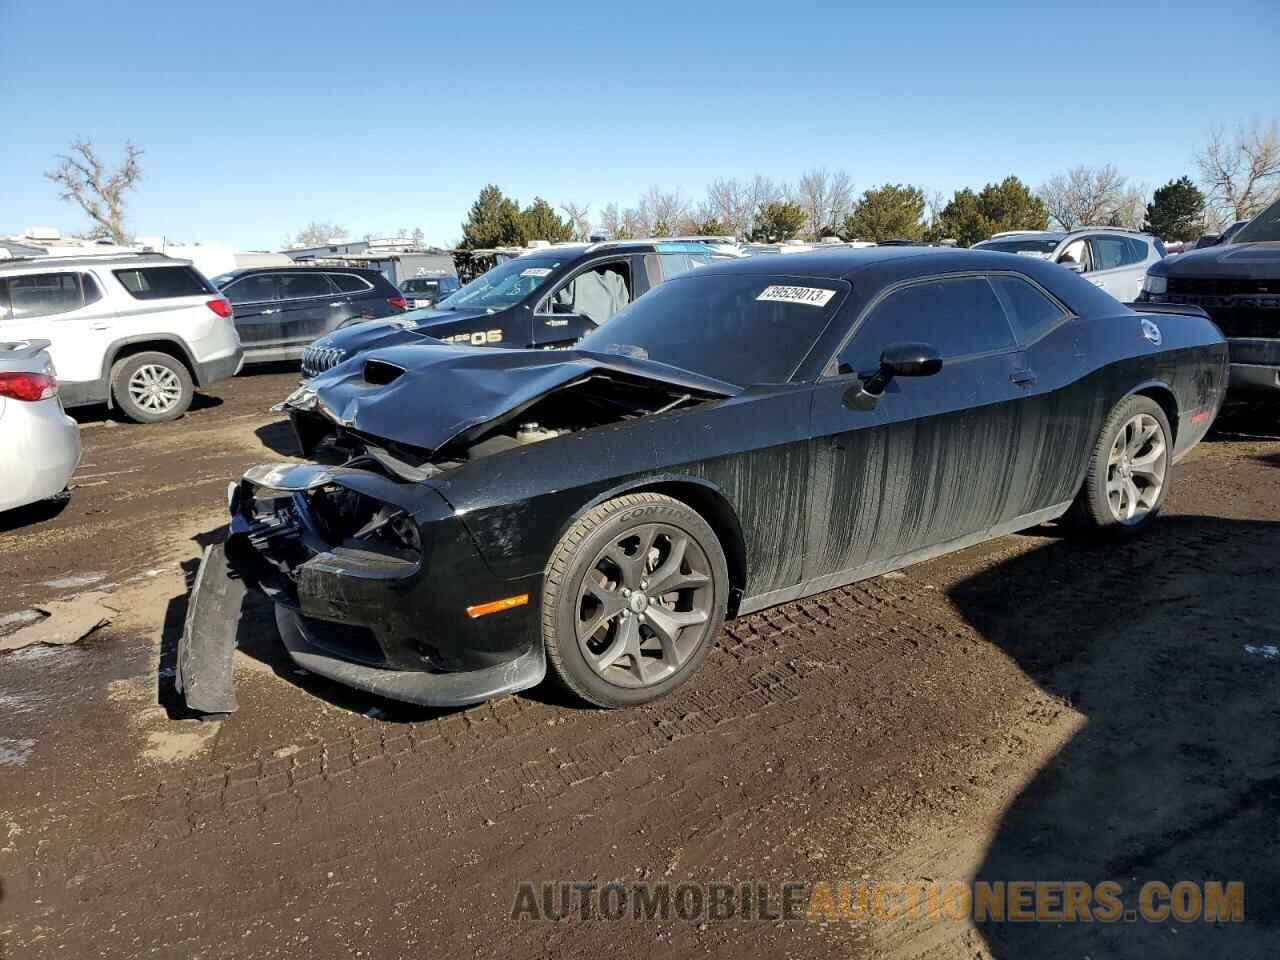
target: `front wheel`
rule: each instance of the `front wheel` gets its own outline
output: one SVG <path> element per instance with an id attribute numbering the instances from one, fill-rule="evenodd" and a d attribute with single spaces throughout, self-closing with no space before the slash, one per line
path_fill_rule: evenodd
<path id="1" fill-rule="evenodd" d="M 1134 395 L 1122 400 L 1108 416 L 1092 454 L 1086 480 L 1068 516 L 1076 527 L 1118 536 L 1130 535 L 1144 528 L 1160 509 L 1168 493 L 1172 455 L 1172 433 L 1167 417 L 1158 403 L 1146 396 Z"/>
<path id="2" fill-rule="evenodd" d="M 728 593 L 727 564 L 719 540 L 702 516 L 682 502 L 661 494 L 643 493 L 615 498 L 590 510 L 571 527 L 554 550 L 547 567 L 543 595 L 543 638 L 553 671 L 564 687 L 594 705 L 611 708 L 641 704 L 660 698 L 688 679 L 700 667 L 724 620 Z"/>

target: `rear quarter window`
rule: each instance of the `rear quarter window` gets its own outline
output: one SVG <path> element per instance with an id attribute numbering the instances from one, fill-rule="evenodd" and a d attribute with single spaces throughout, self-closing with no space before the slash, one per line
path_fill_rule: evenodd
<path id="1" fill-rule="evenodd" d="M 113 271 L 114 275 L 135 299 L 146 300 L 202 296 L 216 293 L 196 270 L 186 266 L 132 268 Z"/>
<path id="2" fill-rule="evenodd" d="M 1014 276 L 998 275 L 989 278 L 993 288 L 1003 305 L 1010 322 L 1021 341 L 1025 343 L 1036 339 L 1059 321 L 1069 315 L 1065 309 L 1030 282 Z"/>
<path id="3" fill-rule="evenodd" d="M 329 278 L 341 293 L 362 293 L 372 289 L 372 285 L 364 279 L 353 274 L 330 274 Z"/>

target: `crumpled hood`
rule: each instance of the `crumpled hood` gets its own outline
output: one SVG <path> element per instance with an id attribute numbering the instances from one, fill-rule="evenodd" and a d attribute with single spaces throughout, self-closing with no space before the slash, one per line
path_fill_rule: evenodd
<path id="1" fill-rule="evenodd" d="M 431 336 L 432 329 L 450 323 L 466 321 L 487 314 L 486 310 L 442 310 L 429 308 L 411 311 L 389 318 L 367 321 L 346 327 L 316 341 L 313 346 L 320 349 L 340 348 L 348 357 L 374 349 L 409 343 L 420 342 L 422 338 Z"/>
<path id="2" fill-rule="evenodd" d="M 1212 277 L 1261 279 L 1270 278 L 1280 280 L 1280 242 L 1258 242 L 1252 243 L 1231 244 L 1192 251 L 1163 261 L 1168 277 Z"/>
<path id="3" fill-rule="evenodd" d="M 344 427 L 369 437 L 379 438 L 433 452 L 465 434 L 478 435 L 512 418 L 549 392 L 595 376 L 608 376 L 635 383 L 650 383 L 705 397 L 727 397 L 741 392 L 740 387 L 660 363 L 631 357 L 574 350 L 500 350 L 448 345 L 427 340 L 413 344 L 376 350 L 319 375 L 284 404 L 297 410 L 312 406 Z"/>

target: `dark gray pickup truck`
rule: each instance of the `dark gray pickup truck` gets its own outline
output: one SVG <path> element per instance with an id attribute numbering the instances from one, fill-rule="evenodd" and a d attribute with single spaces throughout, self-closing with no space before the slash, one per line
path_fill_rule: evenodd
<path id="1" fill-rule="evenodd" d="M 1230 363 L 1230 387 L 1235 391 L 1268 392 L 1280 397 L 1280 199 L 1258 215 L 1226 243 L 1155 262 L 1149 269 L 1138 301 L 1203 307 L 1228 340 Z"/>

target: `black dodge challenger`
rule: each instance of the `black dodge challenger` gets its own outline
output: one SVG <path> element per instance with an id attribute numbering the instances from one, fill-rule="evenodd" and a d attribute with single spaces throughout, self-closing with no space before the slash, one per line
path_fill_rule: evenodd
<path id="1" fill-rule="evenodd" d="M 872 576 L 1060 517 L 1076 527 L 1127 536 L 1150 522 L 1169 492 L 1170 467 L 1206 434 L 1224 396 L 1228 367 L 1224 338 L 1199 310 L 1137 313 L 1058 265 L 1001 253 L 901 247 L 754 258 L 704 266 L 653 290 L 567 352 L 477 349 L 431 342 L 372 351 L 339 365 L 298 390 L 285 404 L 310 464 L 258 466 L 230 488 L 230 534 L 201 564 L 179 653 L 178 682 L 191 708 L 215 714 L 235 709 L 230 664 L 244 589 L 260 590 L 274 600 L 279 635 L 294 660 L 311 672 L 395 699 L 430 705 L 460 705 L 532 687 L 548 672 L 593 705 L 616 707 L 650 701 L 687 680 L 700 666 L 724 619 Z"/>

